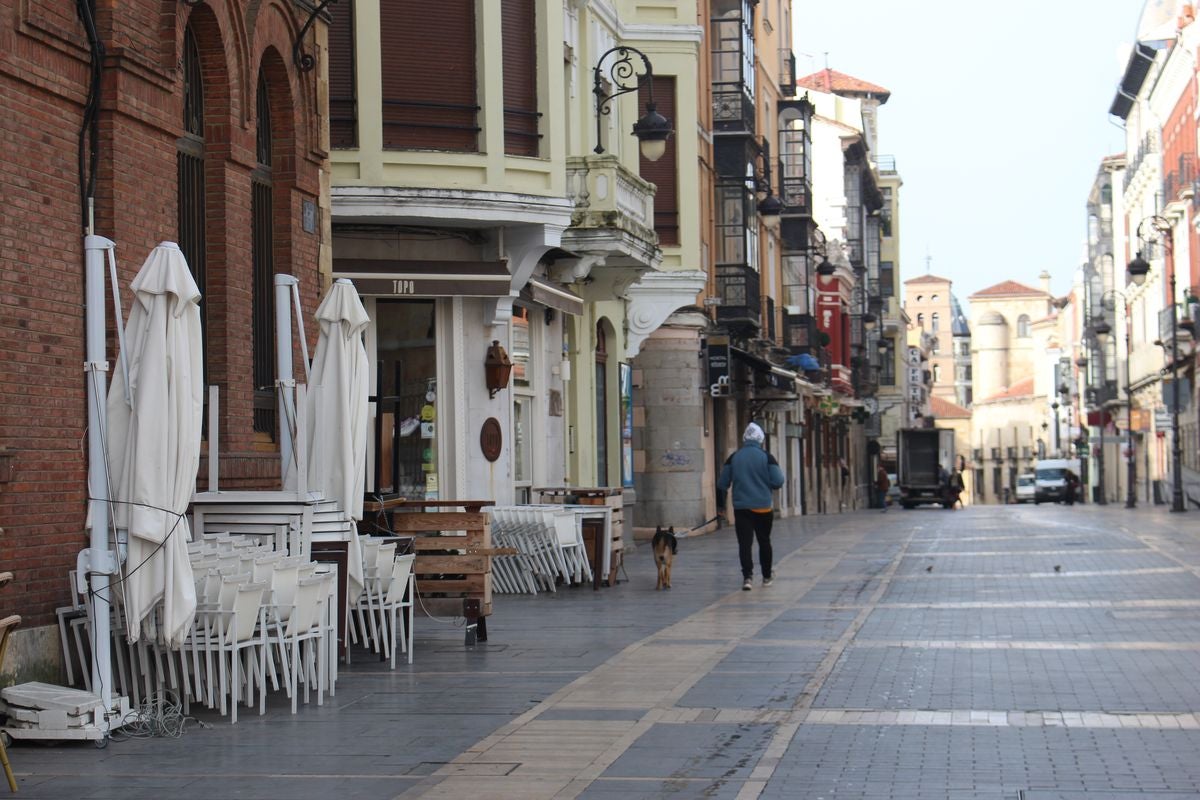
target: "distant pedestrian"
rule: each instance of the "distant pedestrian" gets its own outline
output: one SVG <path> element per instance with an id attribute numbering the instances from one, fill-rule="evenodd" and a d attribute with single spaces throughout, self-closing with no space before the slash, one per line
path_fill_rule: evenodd
<path id="1" fill-rule="evenodd" d="M 886 513 L 887 507 L 887 494 L 890 487 L 890 480 L 884 467 L 881 463 L 877 469 L 875 487 L 876 488 L 879 502 L 882 512 Z"/>
<path id="2" fill-rule="evenodd" d="M 961 470 L 955 470 L 950 476 L 948 481 L 950 496 L 952 501 L 950 508 L 953 509 L 960 504 L 965 508 L 961 495 L 964 489 L 964 479 Z"/>
<path id="3" fill-rule="evenodd" d="M 757 540 L 764 587 L 773 583 L 773 553 L 770 539 L 773 520 L 773 507 L 772 492 L 784 485 L 784 474 L 774 457 L 764 449 L 765 435 L 761 427 L 751 422 L 745 430 L 741 447 L 725 461 L 718 479 L 719 505 L 723 507 L 725 494 L 731 487 L 740 562 L 743 579 L 743 591 L 752 590 L 753 565 L 753 542 Z"/>
<path id="4" fill-rule="evenodd" d="M 839 488 L 839 512 L 845 509 L 849 504 L 849 497 L 848 499 L 850 472 L 844 458 L 839 458 L 840 487 Z"/>
<path id="5" fill-rule="evenodd" d="M 1079 479 L 1072 470 L 1066 470 L 1065 477 L 1065 485 L 1066 491 L 1065 500 L 1067 505 L 1074 505 L 1077 495 L 1078 487 L 1081 485 Z"/>

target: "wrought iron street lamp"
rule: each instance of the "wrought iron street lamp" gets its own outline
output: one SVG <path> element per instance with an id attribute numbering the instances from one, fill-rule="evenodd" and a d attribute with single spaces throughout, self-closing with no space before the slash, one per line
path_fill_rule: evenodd
<path id="1" fill-rule="evenodd" d="M 1173 264 L 1168 276 L 1170 296 L 1171 318 L 1171 333 L 1170 367 L 1172 375 L 1172 453 L 1173 469 L 1172 512 L 1186 512 L 1183 496 L 1182 475 L 1182 447 L 1179 425 L 1180 401 L 1178 367 L 1178 318 L 1176 296 L 1175 270 Z M 1137 238 L 1145 244 L 1150 244 L 1156 239 L 1161 240 L 1169 256 L 1173 256 L 1173 225 L 1169 220 L 1159 215 L 1152 215 L 1141 220 L 1136 229 Z M 1150 267 L 1140 251 L 1127 267 L 1131 280 L 1139 286 L 1145 283 Z M 1144 231 L 1148 223 L 1150 228 Z"/>
<path id="2" fill-rule="evenodd" d="M 1125 385 L 1127 416 L 1126 429 L 1127 439 L 1126 450 L 1127 472 L 1127 492 L 1125 508 L 1136 508 L 1136 465 L 1132 419 L 1133 406 L 1130 367 L 1130 323 L 1127 299 L 1123 293 L 1114 289 L 1104 293 L 1101 298 L 1102 306 L 1107 298 L 1115 302 L 1115 297 L 1120 297 L 1123 305 L 1125 326 L 1126 363 L 1126 378 Z M 1093 332 L 1100 344 L 1102 354 L 1107 354 L 1107 343 L 1112 332 L 1112 327 L 1103 317 L 1093 324 Z M 1102 426 L 1101 446 L 1103 452 L 1103 428 Z"/>
<path id="3" fill-rule="evenodd" d="M 671 122 L 657 112 L 653 94 L 653 76 L 651 63 L 645 54 L 635 48 L 627 46 L 617 46 L 610 49 L 600 56 L 594 69 L 594 84 L 593 91 L 596 102 L 596 145 L 593 152 L 600 154 L 605 152 L 602 142 L 602 118 L 610 114 L 612 101 L 618 96 L 639 90 L 644 86 L 649 87 L 650 97 L 646 105 L 646 113 L 633 124 L 632 134 L 639 140 L 641 153 L 647 160 L 656 161 L 664 155 L 668 138 L 673 132 Z M 612 89 L 611 94 L 605 87 L 605 74 Z"/>
<path id="4" fill-rule="evenodd" d="M 1062 452 L 1060 436 L 1060 421 L 1058 411 L 1060 407 L 1059 401 L 1055 400 L 1051 406 L 1054 418 L 1054 441 L 1056 457 L 1062 457 Z"/>

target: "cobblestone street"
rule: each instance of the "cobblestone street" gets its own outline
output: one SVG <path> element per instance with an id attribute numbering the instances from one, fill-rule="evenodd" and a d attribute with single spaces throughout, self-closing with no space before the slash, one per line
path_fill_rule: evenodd
<path id="1" fill-rule="evenodd" d="M 418 618 L 415 665 L 391 672 L 360 651 L 324 707 L 302 706 L 294 718 L 280 696 L 262 718 L 247 709 L 235 727 L 211 714 L 178 739 L 115 741 L 107 747 L 14 745 L 10 755 L 23 798 L 337 798 L 341 800 L 535 798 L 1002 798 L 1030 800 L 1113 800 L 1144 795 L 1162 800 L 1200 796 L 1200 545 L 1195 515 L 1088 505 L 980 507 L 959 511 L 869 512 L 778 521 L 775 528 L 776 582 L 741 592 L 733 530 L 681 540 L 671 592 L 656 592 L 649 548 L 643 545 L 628 563 L 629 581 L 600 591 L 569 589 L 535 597 L 498 596 L 488 644 L 464 649 L 461 628 Z"/>

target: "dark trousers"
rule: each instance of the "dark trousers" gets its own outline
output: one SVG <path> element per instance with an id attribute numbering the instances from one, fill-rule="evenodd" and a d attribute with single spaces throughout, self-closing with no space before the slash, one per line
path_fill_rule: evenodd
<path id="1" fill-rule="evenodd" d="M 743 578 L 751 578 L 753 574 L 753 541 L 757 539 L 759 550 L 759 557 L 763 578 L 772 577 L 773 552 L 770 539 L 773 521 L 773 513 L 760 513 L 745 509 L 735 509 L 735 528 L 738 542 L 739 554 Z"/>

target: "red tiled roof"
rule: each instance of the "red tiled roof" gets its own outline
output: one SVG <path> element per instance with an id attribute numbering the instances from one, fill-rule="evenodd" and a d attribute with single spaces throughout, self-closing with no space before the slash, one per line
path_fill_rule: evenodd
<path id="1" fill-rule="evenodd" d="M 810 75 L 797 79 L 797 86 L 831 94 L 850 94 L 875 95 L 879 97 L 880 101 L 885 103 L 890 96 L 890 91 L 884 88 L 848 75 L 827 68 Z"/>
<path id="2" fill-rule="evenodd" d="M 903 282 L 905 285 L 909 284 L 941 282 L 948 283 L 952 282 L 948 279 L 930 274 L 926 274 L 920 276 L 908 279 Z"/>
<path id="3" fill-rule="evenodd" d="M 1026 295 L 1048 296 L 1046 292 L 1039 289 L 1035 289 L 1012 280 L 1007 280 L 970 295 L 968 299 L 980 297 L 994 297 L 1003 296 Z"/>
<path id="4" fill-rule="evenodd" d="M 971 412 L 967 409 L 936 395 L 930 395 L 930 410 L 934 417 L 939 418 L 971 418 Z"/>
<path id="5" fill-rule="evenodd" d="M 985 402 L 1008 399 L 1013 399 L 1023 397 L 1029 397 L 1033 395 L 1034 380 L 1032 376 L 1020 380 L 999 392 L 978 402 Z"/>

